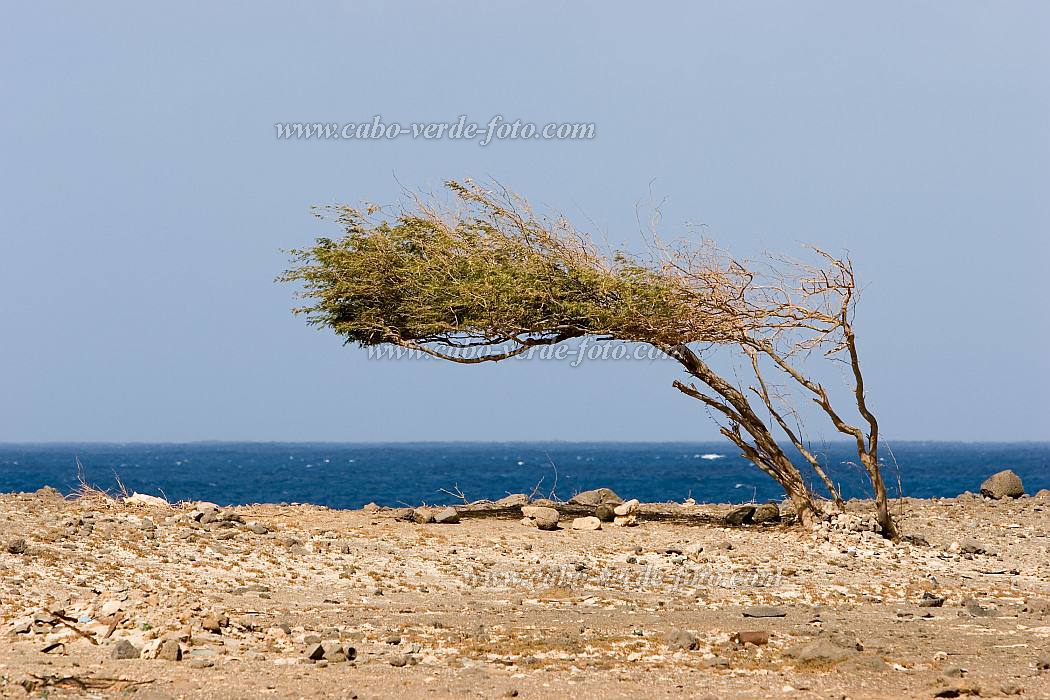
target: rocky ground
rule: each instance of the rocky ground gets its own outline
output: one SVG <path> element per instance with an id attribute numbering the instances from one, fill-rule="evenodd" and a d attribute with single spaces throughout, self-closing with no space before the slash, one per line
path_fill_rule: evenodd
<path id="1" fill-rule="evenodd" d="M 993 696 L 1050 697 L 1050 493 L 996 501 L 968 494 L 956 499 L 901 502 L 906 540 L 894 545 L 869 531 L 868 504 L 850 503 L 852 513 L 822 527 L 801 529 L 777 521 L 776 508 L 731 512 L 729 507 L 670 504 L 599 508 L 603 493 L 580 505 L 538 503 L 522 523 L 521 497 L 447 511 L 376 509 L 338 511 L 303 505 L 230 507 L 107 498 L 97 493 L 70 500 L 47 488 L 34 494 L 0 494 L 0 697 L 52 697 L 124 694 L 139 698 L 376 697 L 779 697 L 850 698 Z M 600 529 L 572 529 L 574 517 L 599 516 Z M 557 507 L 561 524 L 552 529 L 543 507 Z"/>

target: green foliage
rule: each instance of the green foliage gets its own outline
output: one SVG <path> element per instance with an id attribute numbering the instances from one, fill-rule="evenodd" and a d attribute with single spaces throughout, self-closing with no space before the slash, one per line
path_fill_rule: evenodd
<path id="1" fill-rule="evenodd" d="M 562 220 L 544 223 L 534 218 L 524 203 L 510 195 L 497 196 L 477 186 L 448 183 L 461 208 L 456 213 L 438 212 L 423 202 L 393 218 L 374 220 L 369 213 L 343 207 L 337 210 L 346 235 L 338 239 L 319 238 L 312 247 L 293 251 L 292 267 L 279 279 L 302 284 L 300 296 L 309 302 L 295 311 L 306 315 L 311 324 L 330 328 L 350 342 L 368 345 L 391 343 L 413 347 L 526 346 L 590 335 L 669 346 L 703 338 L 697 329 L 695 294 L 677 276 L 622 253 L 603 257 L 589 240 Z"/>

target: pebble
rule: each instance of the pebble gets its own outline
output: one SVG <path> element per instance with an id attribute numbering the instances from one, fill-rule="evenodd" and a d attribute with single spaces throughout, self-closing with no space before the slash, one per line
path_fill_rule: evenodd
<path id="1" fill-rule="evenodd" d="M 120 660 L 139 659 L 141 654 L 139 649 L 129 641 L 125 639 L 120 639 L 115 642 L 111 653 L 111 658 Z"/>
<path id="2" fill-rule="evenodd" d="M 181 661 L 183 656 L 181 646 L 177 640 L 173 639 L 162 639 L 159 644 L 156 651 L 155 658 L 159 660 L 176 661 Z"/>
<path id="3" fill-rule="evenodd" d="M 560 516 L 557 510 L 553 508 L 540 506 L 525 506 L 521 509 L 524 517 L 522 523 L 526 525 L 534 526 L 541 530 L 552 530 L 557 529 L 558 523 Z"/>
<path id="4" fill-rule="evenodd" d="M 699 643 L 696 637 L 692 633 L 687 630 L 681 629 L 675 629 L 663 635 L 663 640 L 671 649 L 682 650 L 695 650 L 699 648 Z"/>
<path id="5" fill-rule="evenodd" d="M 8 542 L 5 547 L 7 553 L 17 555 L 24 554 L 28 548 L 26 540 L 23 538 L 17 538 Z"/>
<path id="6" fill-rule="evenodd" d="M 599 518 L 592 516 L 575 518 L 572 523 L 572 529 L 588 531 L 593 530 L 600 530 L 602 526 L 602 522 Z"/>
<path id="7" fill-rule="evenodd" d="M 455 524 L 460 522 L 460 516 L 457 510 L 451 507 L 447 507 L 438 511 L 433 517 L 433 521 L 437 524 Z"/>

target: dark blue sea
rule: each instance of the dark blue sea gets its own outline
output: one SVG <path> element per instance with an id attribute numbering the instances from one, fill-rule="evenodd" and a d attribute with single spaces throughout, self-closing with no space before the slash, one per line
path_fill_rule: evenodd
<path id="1" fill-rule="evenodd" d="M 652 502 L 693 498 L 700 502 L 737 502 L 782 498 L 780 487 L 722 443 L 424 443 L 368 444 L 312 443 L 62 444 L 0 444 L 0 492 L 31 491 L 48 484 L 66 493 L 78 486 L 78 460 L 86 483 L 106 489 L 117 489 L 119 480 L 128 489 L 179 500 L 209 500 L 223 505 L 270 502 L 319 504 L 337 508 L 354 508 L 371 501 L 384 505 L 459 502 L 450 492 L 464 494 L 469 500 L 492 499 L 519 492 L 566 498 L 579 491 L 606 485 L 622 495 Z M 1007 467 L 1020 474 L 1029 493 L 1050 487 L 1050 443 L 975 443 L 901 442 L 884 449 L 885 476 L 896 496 L 899 479 L 905 495 L 919 497 L 954 496 L 966 490 L 976 491 L 985 476 Z M 846 496 L 867 496 L 871 494 L 848 443 L 831 443 L 821 453 Z"/>

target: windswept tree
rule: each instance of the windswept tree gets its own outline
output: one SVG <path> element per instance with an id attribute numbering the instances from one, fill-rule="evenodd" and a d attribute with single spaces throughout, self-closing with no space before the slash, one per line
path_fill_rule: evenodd
<path id="1" fill-rule="evenodd" d="M 867 404 L 851 320 L 857 298 L 852 263 L 817 251 L 823 265 L 812 266 L 775 259 L 761 266 L 734 260 L 707 242 L 669 246 L 655 242 L 645 257 L 619 252 L 608 255 L 564 218 L 538 218 L 524 199 L 500 187 L 486 188 L 469 181 L 446 183 L 456 202 L 451 207 L 419 196 L 391 216 L 376 208 L 331 207 L 326 210 L 345 229 L 342 238 L 318 238 L 312 247 L 294 251 L 292 266 L 280 279 L 301 284 L 306 305 L 295 309 L 315 325 L 332 329 L 348 342 L 366 346 L 391 344 L 455 362 L 469 364 L 505 360 L 536 348 L 582 337 L 649 344 L 679 363 L 689 377 L 673 386 L 711 408 L 722 432 L 750 462 L 774 479 L 791 499 L 800 523 L 822 518 L 824 506 L 786 450 L 795 451 L 817 473 L 831 501 L 841 507 L 839 492 L 808 444 L 790 392 L 766 379 L 773 370 L 816 402 L 837 430 L 856 440 L 859 459 L 872 483 L 883 534 L 896 537 L 879 468 L 877 423 Z M 844 356 L 852 371 L 855 406 L 866 423 L 865 431 L 846 421 L 834 407 L 824 386 L 806 374 L 800 358 L 816 349 L 835 359 Z M 745 359 L 754 380 L 746 385 L 719 376 L 706 361 L 704 348 L 729 347 Z"/>

